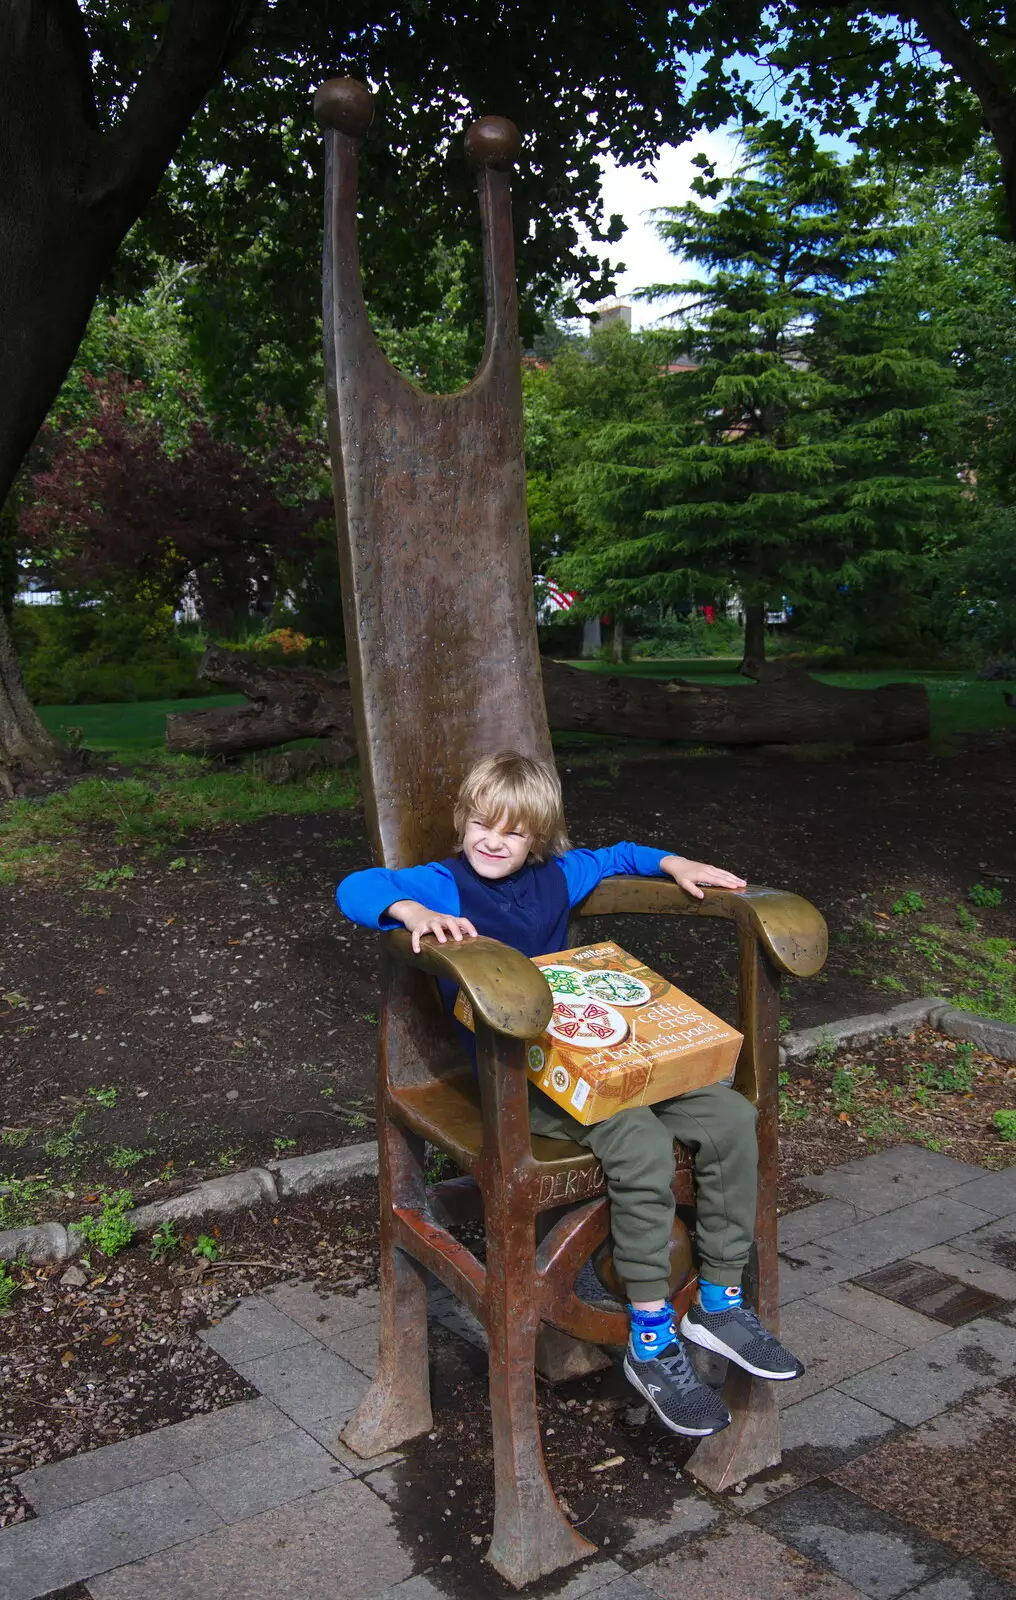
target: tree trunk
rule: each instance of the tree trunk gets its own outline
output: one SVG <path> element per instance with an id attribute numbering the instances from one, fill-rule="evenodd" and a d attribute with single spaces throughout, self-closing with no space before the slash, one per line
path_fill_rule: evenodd
<path id="1" fill-rule="evenodd" d="M 740 670 L 748 676 L 755 676 L 755 668 L 765 665 L 765 614 L 766 608 L 763 602 L 751 601 L 745 607 L 743 658 Z"/>
<path id="2" fill-rule="evenodd" d="M 9 798 L 14 794 L 16 781 L 59 766 L 68 752 L 46 729 L 28 699 L 14 650 L 6 615 L 0 607 L 0 794 Z"/>
<path id="3" fill-rule="evenodd" d="M 896 743 L 928 737 L 930 709 L 923 684 L 897 684 L 871 690 L 842 689 L 824 685 L 800 670 L 781 663 L 757 669 L 760 684 L 728 687 L 602 675 L 543 660 L 543 678 L 549 722 L 552 730 L 730 745 L 837 742 Z M 356 749 L 350 689 L 347 674 L 265 666 L 256 655 L 210 647 L 202 660 L 201 676 L 246 695 L 250 705 L 167 715 L 167 748 L 174 752 L 233 755 L 307 737 L 327 739 L 337 758 Z"/>
<path id="4" fill-rule="evenodd" d="M 622 664 L 625 659 L 625 633 L 623 616 L 619 615 L 615 619 L 613 630 L 612 649 L 612 659 L 617 664 Z"/>
<path id="5" fill-rule="evenodd" d="M 583 624 L 581 652 L 582 657 L 588 659 L 594 659 L 599 657 L 602 647 L 602 633 L 600 617 L 586 619 Z"/>
<path id="6" fill-rule="evenodd" d="M 101 131 L 92 88 L 90 40 L 77 4 L 23 0 L 0 7 L 0 506 L 6 501 L 16 474 L 70 369 L 101 285 L 126 234 L 151 199 L 193 117 L 242 40 L 258 0 L 177 0 L 169 7 L 160 46 L 138 80 L 115 130 Z M 6 629 L 0 643 L 0 769 L 9 773 L 58 761 L 62 748 L 48 735 L 27 700 Z"/>

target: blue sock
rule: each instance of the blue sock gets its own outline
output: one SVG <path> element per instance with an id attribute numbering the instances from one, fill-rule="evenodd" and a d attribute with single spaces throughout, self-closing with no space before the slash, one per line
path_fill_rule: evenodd
<path id="1" fill-rule="evenodd" d="M 726 1286 L 714 1284 L 703 1278 L 699 1279 L 699 1303 L 704 1311 L 709 1314 L 738 1309 L 742 1304 L 742 1291 L 740 1286 Z"/>
<path id="2" fill-rule="evenodd" d="M 628 1352 L 638 1360 L 646 1361 L 654 1359 L 671 1343 L 677 1338 L 672 1307 L 668 1302 L 659 1310 L 639 1310 L 629 1305 L 631 1324 Z"/>

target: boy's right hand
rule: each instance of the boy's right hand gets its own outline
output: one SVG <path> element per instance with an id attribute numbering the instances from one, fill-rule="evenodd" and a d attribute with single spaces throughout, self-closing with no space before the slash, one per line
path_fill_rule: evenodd
<path id="1" fill-rule="evenodd" d="M 458 943 L 469 937 L 478 937 L 476 929 L 468 919 L 460 916 L 434 912 L 417 902 L 405 901 L 388 906 L 387 915 L 403 923 L 412 936 L 413 951 L 419 954 L 421 937 L 427 933 L 432 933 L 441 944 L 448 942 L 449 936 Z"/>

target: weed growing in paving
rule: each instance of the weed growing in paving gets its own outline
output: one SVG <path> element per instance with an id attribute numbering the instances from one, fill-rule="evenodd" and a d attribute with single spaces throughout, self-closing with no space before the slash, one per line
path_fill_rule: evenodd
<path id="1" fill-rule="evenodd" d="M 1002 902 L 1002 891 L 1000 887 L 994 887 L 988 888 L 978 883 L 971 886 L 968 892 L 970 900 L 979 907 L 987 909 L 998 908 Z"/>
<path id="2" fill-rule="evenodd" d="M 83 1109 L 75 1117 L 70 1127 L 62 1132 L 52 1135 L 44 1144 L 45 1153 L 53 1159 L 67 1160 L 75 1154 L 86 1115 Z"/>
<path id="3" fill-rule="evenodd" d="M 173 1223 L 168 1221 L 160 1225 L 154 1232 L 150 1243 L 149 1256 L 151 1260 L 158 1261 L 182 1246 L 183 1241 L 177 1233 Z"/>
<path id="4" fill-rule="evenodd" d="M 1007 1109 L 996 1110 L 991 1121 L 1005 1143 L 1016 1142 L 1016 1109 Z"/>
<path id="5" fill-rule="evenodd" d="M 145 1149 L 133 1149 L 117 1145 L 108 1159 L 108 1165 L 116 1170 L 128 1171 L 154 1153 L 154 1149 L 150 1147 Z"/>
<path id="6" fill-rule="evenodd" d="M 130 1244 L 134 1236 L 134 1227 L 127 1214 L 133 1207 L 133 1195 L 127 1190 L 109 1192 L 103 1191 L 100 1196 L 102 1208 L 98 1216 L 86 1215 L 80 1222 L 71 1224 L 72 1231 L 79 1232 L 86 1243 L 92 1244 L 105 1256 L 112 1257 Z"/>
<path id="7" fill-rule="evenodd" d="M 969 1093 L 973 1087 L 975 1070 L 973 1062 L 974 1046 L 967 1044 L 957 1044 L 952 1062 L 943 1063 L 923 1062 L 919 1072 L 920 1084 L 926 1088 L 948 1093 Z"/>
<path id="8" fill-rule="evenodd" d="M 906 891 L 892 904 L 891 909 L 893 915 L 909 915 L 925 909 L 925 902 L 922 896 L 915 891 Z"/>
<path id="9" fill-rule="evenodd" d="M 135 877 L 134 869 L 128 865 L 122 865 L 117 867 L 95 872 L 92 880 L 88 887 L 97 890 L 104 890 L 112 888 L 123 882 L 131 880 Z"/>
<path id="10" fill-rule="evenodd" d="M 785 1091 L 790 1081 L 789 1072 L 781 1071 L 778 1076 L 779 1090 L 779 1098 L 778 1115 L 780 1121 L 790 1123 L 808 1120 L 809 1112 L 807 1107 L 794 1099 L 790 1094 Z"/>
<path id="11" fill-rule="evenodd" d="M 40 1203 L 52 1188 L 48 1178 L 19 1179 L 12 1176 L 0 1177 L 0 1228 L 13 1228 L 33 1224 L 37 1220 Z"/>
<path id="12" fill-rule="evenodd" d="M 19 1284 L 11 1274 L 6 1264 L 0 1261 L 0 1315 L 8 1314 L 12 1307 L 15 1295 L 19 1292 Z"/>

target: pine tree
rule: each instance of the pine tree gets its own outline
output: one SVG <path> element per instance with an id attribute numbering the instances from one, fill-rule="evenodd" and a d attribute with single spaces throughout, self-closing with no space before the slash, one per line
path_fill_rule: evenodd
<path id="1" fill-rule="evenodd" d="M 671 351 L 671 368 L 656 379 L 658 407 L 636 422 L 607 425 L 590 439 L 578 500 L 591 533 L 555 569 L 559 578 L 597 596 L 603 606 L 682 602 L 697 591 L 737 593 L 746 614 L 745 662 L 764 658 L 764 609 L 782 596 L 833 607 L 837 594 L 850 594 L 854 605 L 889 581 L 900 591 L 925 559 L 928 537 L 958 514 L 961 492 L 950 448 L 950 374 L 945 352 L 912 305 L 899 305 L 881 290 L 884 267 L 906 243 L 908 228 L 894 217 L 892 190 L 858 159 L 844 164 L 807 141 L 793 151 L 757 132 L 748 135 L 748 163 L 724 185 L 705 174 L 696 184 L 703 199 L 725 192 L 714 210 L 693 201 L 659 213 L 660 235 L 701 273 L 677 284 L 652 286 L 646 297 L 681 296 Z"/>

